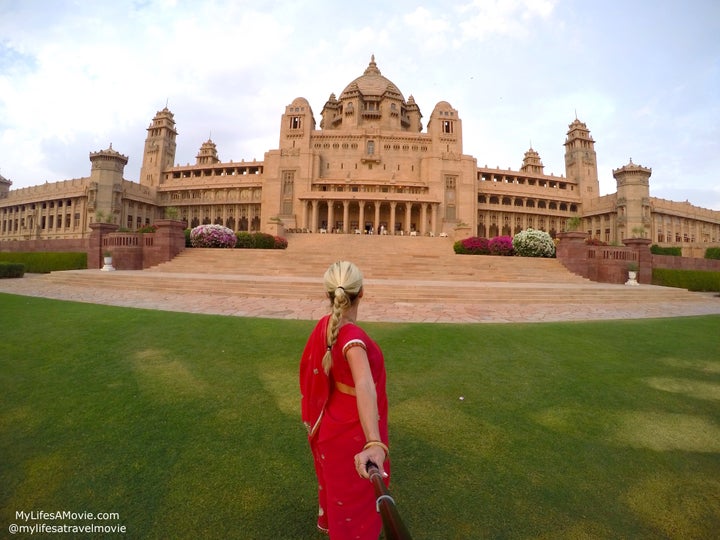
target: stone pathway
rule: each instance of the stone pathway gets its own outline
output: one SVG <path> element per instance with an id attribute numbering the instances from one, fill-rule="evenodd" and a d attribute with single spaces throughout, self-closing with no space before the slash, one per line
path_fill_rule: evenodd
<path id="1" fill-rule="evenodd" d="M 489 303 L 482 305 L 455 303 L 428 303 L 394 302 L 390 299 L 380 299 L 367 295 L 360 307 L 360 319 L 365 321 L 455 323 L 505 323 L 602 320 L 675 317 L 720 314 L 720 297 L 715 293 L 694 293 L 693 301 L 608 304 L 577 304 L 557 302 L 551 305 Z M 327 302 L 319 296 L 317 300 L 292 300 L 272 298 L 249 298 L 209 294 L 177 293 L 110 289 L 53 283 L 46 275 L 28 274 L 22 279 L 0 279 L 0 292 L 28 296 L 138 308 L 244 317 L 311 320 L 316 320 L 327 312 Z M 553 284 L 559 290 L 557 294 L 562 295 L 563 284 Z M 371 290 L 372 282 L 368 280 L 367 289 Z M 654 287 L 648 284 L 639 287 Z M 322 282 L 318 279 L 319 289 Z"/>

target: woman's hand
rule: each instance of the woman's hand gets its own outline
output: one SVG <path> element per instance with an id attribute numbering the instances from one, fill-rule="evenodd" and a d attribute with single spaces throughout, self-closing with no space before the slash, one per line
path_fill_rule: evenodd
<path id="1" fill-rule="evenodd" d="M 355 455 L 355 467 L 358 475 L 364 478 L 370 478 L 366 468 L 367 461 L 371 461 L 376 464 L 382 477 L 386 479 L 387 475 L 384 471 L 383 464 L 386 458 L 385 450 L 380 446 L 371 446 Z"/>

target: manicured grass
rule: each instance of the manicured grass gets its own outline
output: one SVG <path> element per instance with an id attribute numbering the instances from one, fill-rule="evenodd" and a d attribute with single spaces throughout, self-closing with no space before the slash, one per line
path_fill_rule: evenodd
<path id="1" fill-rule="evenodd" d="M 711 538 L 720 527 L 720 316 L 658 320 L 520 325 L 362 324 L 385 349 L 391 407 L 392 491 L 404 520 L 416 539 L 521 538 Z M 50 524 L 125 524 L 128 538 L 200 538 L 295 539 L 320 538 L 314 531 L 315 494 L 312 466 L 298 412 L 297 361 L 313 322 L 233 318 L 118 308 L 0 294 L 0 536 L 5 536 L 18 511 L 118 512 L 120 518 L 105 522 L 56 521 Z"/>

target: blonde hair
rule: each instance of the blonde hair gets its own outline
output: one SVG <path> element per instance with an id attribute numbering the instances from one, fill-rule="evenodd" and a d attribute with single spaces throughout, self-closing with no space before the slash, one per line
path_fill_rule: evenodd
<path id="1" fill-rule="evenodd" d="M 324 274 L 324 283 L 326 291 L 331 302 L 332 311 L 326 335 L 327 350 L 323 358 L 323 368 L 328 375 L 332 364 L 331 348 L 337 340 L 341 318 L 345 311 L 351 307 L 362 291 L 363 283 L 363 277 L 358 267 L 350 261 L 339 261 L 332 264 Z"/>

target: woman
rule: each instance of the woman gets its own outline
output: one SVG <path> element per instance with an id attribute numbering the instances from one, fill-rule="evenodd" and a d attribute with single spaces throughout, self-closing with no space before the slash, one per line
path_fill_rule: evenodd
<path id="1" fill-rule="evenodd" d="M 375 463 L 388 483 L 388 443 L 386 377 L 382 351 L 356 323 L 359 301 L 363 295 L 362 273 L 352 262 L 340 261 L 330 266 L 324 275 L 324 284 L 331 303 L 331 313 L 320 320 L 308 339 L 300 364 L 300 382 L 302 397 L 302 419 L 307 429 L 318 481 L 319 512 L 317 526 L 334 540 L 357 539 L 377 540 L 382 528 L 381 518 L 376 509 L 373 485 L 368 480 L 366 465 L 369 461 Z"/>

